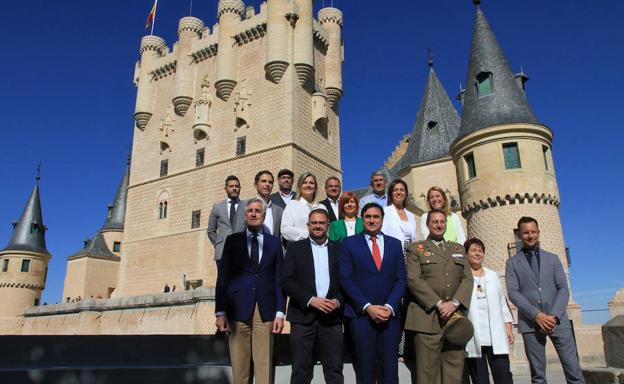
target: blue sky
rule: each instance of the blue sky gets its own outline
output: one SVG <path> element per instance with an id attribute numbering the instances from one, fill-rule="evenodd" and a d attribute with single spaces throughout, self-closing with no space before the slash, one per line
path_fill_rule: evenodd
<path id="1" fill-rule="evenodd" d="M 99 229 L 123 171 L 132 136 L 135 89 L 131 79 L 151 0 L 98 0 L 82 1 L 4 0 L 0 17 L 0 39 L 3 53 L 0 62 L 0 111 L 3 148 L 0 152 L 0 248 L 6 244 L 11 234 L 11 222 L 17 219 L 32 188 L 36 164 L 43 161 L 41 188 L 48 247 L 53 255 L 43 300 L 51 303 L 60 301 L 67 257 L 81 247 L 83 240 Z M 623 186 L 618 170 L 623 164 L 618 145 L 624 138 L 622 125 L 624 37 L 620 22 L 624 17 L 624 2 L 613 0 L 594 2 L 574 0 L 528 0 L 521 2 L 483 0 L 482 7 L 515 72 L 522 66 L 532 79 L 526 84 L 529 101 L 537 117 L 554 131 L 554 159 L 561 197 L 561 215 L 566 243 L 572 254 L 572 288 L 577 301 L 587 310 L 605 308 L 618 287 L 624 287 L 622 255 L 618 243 L 623 212 L 620 198 Z M 404 134 L 410 133 L 427 75 L 426 48 L 433 49 L 436 72 L 452 98 L 465 82 L 475 8 L 470 0 L 419 0 L 371 1 L 337 0 L 333 3 L 345 13 L 344 95 L 340 103 L 342 156 L 345 188 L 365 186 L 370 171 L 380 166 Z M 178 19 L 189 14 L 188 0 L 159 0 L 155 34 L 164 38 L 170 47 L 175 41 Z M 194 0 L 192 14 L 211 26 L 216 23 L 216 1 Z M 605 312 L 585 313 L 586 321 L 604 321 Z M 316 0 L 315 7 L 320 9 L 322 1 Z M 260 1 L 246 2 L 258 6 Z"/>

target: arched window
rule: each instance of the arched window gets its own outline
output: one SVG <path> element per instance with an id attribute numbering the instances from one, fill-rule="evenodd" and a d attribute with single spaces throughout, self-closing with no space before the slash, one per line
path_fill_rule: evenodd
<path id="1" fill-rule="evenodd" d="M 168 216 L 168 206 L 170 197 L 169 192 L 167 190 L 160 192 L 158 199 L 158 219 L 166 219 Z"/>

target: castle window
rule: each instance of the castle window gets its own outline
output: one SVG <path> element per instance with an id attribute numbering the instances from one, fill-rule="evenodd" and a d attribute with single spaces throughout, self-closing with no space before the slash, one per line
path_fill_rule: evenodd
<path id="1" fill-rule="evenodd" d="M 196 154 L 195 165 L 198 166 L 203 166 L 205 162 L 205 148 L 199 148 L 201 149 L 197 149 Z"/>
<path id="2" fill-rule="evenodd" d="M 468 180 L 469 179 L 476 177 L 476 168 L 474 154 L 470 153 L 466 155 L 465 154 L 464 158 L 466 165 L 467 172 L 468 176 Z"/>
<path id="3" fill-rule="evenodd" d="M 114 242 L 113 245 L 113 252 L 120 252 L 121 250 L 121 242 Z"/>
<path id="4" fill-rule="evenodd" d="M 9 259 L 6 259 L 2 260 L 2 272 L 6 272 L 8 271 Z"/>
<path id="5" fill-rule="evenodd" d="M 435 121 L 429 121 L 427 124 L 427 131 L 428 131 L 430 135 L 437 135 L 439 131 L 438 127 L 438 123 Z"/>
<path id="6" fill-rule="evenodd" d="M 549 165 L 549 161 L 548 159 L 550 154 L 550 150 L 548 146 L 542 146 L 543 157 L 545 168 L 547 171 L 550 169 Z"/>
<path id="7" fill-rule="evenodd" d="M 517 143 L 507 143 L 503 145 L 503 150 L 505 165 L 505 169 L 516 169 L 521 168 L 521 164 L 519 150 Z"/>
<path id="8" fill-rule="evenodd" d="M 201 210 L 196 210 L 192 212 L 192 218 L 191 227 L 192 229 L 197 228 L 199 228 L 201 224 Z"/>
<path id="9" fill-rule="evenodd" d="M 30 233 L 38 233 L 39 231 L 39 225 L 38 227 L 37 223 L 33 223 L 31 224 Z"/>
<path id="10" fill-rule="evenodd" d="M 107 218 L 111 218 L 112 216 L 113 209 L 113 205 L 109 205 L 108 207 L 107 214 Z"/>
<path id="11" fill-rule="evenodd" d="M 161 201 L 159 204 L 159 219 L 163 219 L 167 218 L 168 201 Z"/>
<path id="12" fill-rule="evenodd" d="M 168 175 L 168 159 L 162 159 L 160 165 L 160 177 L 164 177 Z"/>
<path id="13" fill-rule="evenodd" d="M 245 136 L 237 138 L 236 147 L 236 156 L 241 156 L 245 154 L 246 152 L 246 137 Z"/>
<path id="14" fill-rule="evenodd" d="M 21 268 L 21 272 L 29 272 L 31 260 L 27 259 L 23 259 L 22 262 Z"/>
<path id="15" fill-rule="evenodd" d="M 478 95 L 480 97 L 489 95 L 493 93 L 493 76 L 491 72 L 480 72 L 476 77 L 476 84 Z"/>
<path id="16" fill-rule="evenodd" d="M 34 301 L 34 306 L 39 306 L 40 302 L 40 299 L 39 298 L 35 298 Z"/>

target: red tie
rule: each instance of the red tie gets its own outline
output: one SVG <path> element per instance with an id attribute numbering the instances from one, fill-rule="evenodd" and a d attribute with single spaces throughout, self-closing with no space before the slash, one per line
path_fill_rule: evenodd
<path id="1" fill-rule="evenodd" d="M 372 246 L 372 252 L 374 261 L 376 266 L 378 270 L 379 271 L 381 267 L 382 261 L 379 247 L 378 246 L 376 236 L 372 235 L 374 236 L 371 236 Z"/>

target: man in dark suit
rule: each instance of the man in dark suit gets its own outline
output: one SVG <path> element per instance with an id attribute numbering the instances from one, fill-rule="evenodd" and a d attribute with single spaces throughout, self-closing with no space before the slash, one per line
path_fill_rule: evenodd
<path id="1" fill-rule="evenodd" d="M 271 195 L 271 200 L 274 204 L 278 205 L 283 208 L 292 200 L 296 198 L 296 193 L 292 189 L 294 178 L 294 174 L 291 170 L 287 169 L 283 169 L 278 172 L 278 180 L 279 190 L 275 193 Z"/>
<path id="2" fill-rule="evenodd" d="M 350 326 L 355 349 L 357 383 L 364 384 L 373 383 L 375 378 L 375 364 L 378 359 L 381 363 L 383 384 L 398 383 L 398 363 L 397 358 L 401 332 L 400 311 L 400 302 L 406 288 L 405 267 L 401 242 L 381 233 L 384 212 L 382 207 L 375 203 L 368 203 L 362 209 L 364 233 L 345 238 L 341 246 L 340 267 L 341 283 L 345 296 L 345 316 L 351 319 Z"/>
<path id="3" fill-rule="evenodd" d="M 328 212 L 322 209 L 316 209 L 310 212 L 308 222 L 309 238 L 289 243 L 282 272 L 282 286 L 284 293 L 290 297 L 287 318 L 291 324 L 291 334 L 290 338 L 292 362 L 291 384 L 309 384 L 313 377 L 313 371 L 315 360 L 315 346 L 317 346 L 324 373 L 325 382 L 329 384 L 342 384 L 344 380 L 342 372 L 342 347 L 343 343 L 342 322 L 342 310 L 344 303 L 340 288 L 339 261 L 339 244 L 328 241 L 329 218 Z"/>
<path id="4" fill-rule="evenodd" d="M 239 196 L 241 188 L 239 179 L 233 175 L 229 175 L 225 181 L 225 189 L 227 196 L 227 200 L 215 204 L 212 209 L 209 218 L 207 230 L 209 238 L 215 249 L 214 257 L 218 265 L 222 255 L 224 242 L 227 236 L 233 233 L 245 230 L 244 208 L 243 210 L 244 202 L 239 201 Z"/>
<path id="5" fill-rule="evenodd" d="M 272 382 L 272 368 L 273 334 L 282 333 L 284 319 L 285 299 L 280 286 L 283 257 L 282 247 L 279 238 L 263 232 L 262 227 L 266 204 L 258 197 L 246 202 L 245 213 L 246 230 L 227 237 L 216 283 L 215 323 L 219 332 L 230 331 L 229 344 L 234 384 L 248 384 L 250 377 L 250 368 L 253 361 L 256 384 L 268 384 Z"/>
<path id="6" fill-rule="evenodd" d="M 338 201 L 340 197 L 341 191 L 341 183 L 339 178 L 332 176 L 325 181 L 325 185 L 326 199 L 319 202 L 327 208 L 330 219 L 330 223 L 339 219 L 339 212 Z"/>
<path id="7" fill-rule="evenodd" d="M 585 383 L 578 357 L 575 340 L 566 311 L 569 298 L 568 284 L 562 264 L 557 256 L 544 250 L 539 247 L 539 230 L 537 221 L 530 217 L 522 217 L 519 221 L 517 227 L 522 244 L 522 249 L 507 261 L 505 276 L 509 299 L 518 309 L 518 328 L 522 335 L 531 372 L 532 383 L 537 384 L 546 383 L 546 364 L 545 346 L 547 337 L 551 339 L 562 364 L 567 383 Z"/>
<path id="8" fill-rule="evenodd" d="M 265 230 L 276 237 L 280 237 L 281 220 L 283 212 L 283 207 L 273 203 L 270 198 L 274 183 L 274 178 L 272 173 L 267 170 L 262 170 L 257 173 L 254 180 L 254 185 L 258 194 L 258 197 L 264 200 L 266 204 L 266 211 L 263 226 Z"/>

